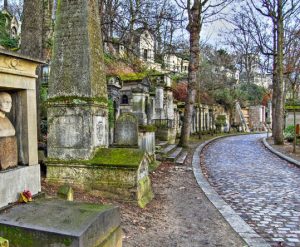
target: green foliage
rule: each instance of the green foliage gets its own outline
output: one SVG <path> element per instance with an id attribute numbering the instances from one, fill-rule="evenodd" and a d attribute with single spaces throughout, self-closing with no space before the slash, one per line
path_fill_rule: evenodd
<path id="1" fill-rule="evenodd" d="M 108 65 L 113 63 L 114 59 L 115 60 L 114 56 L 108 53 L 104 53 L 104 63 Z"/>
<path id="2" fill-rule="evenodd" d="M 287 110 L 300 110 L 300 105 L 286 105 L 285 108 Z"/>
<path id="3" fill-rule="evenodd" d="M 240 85 L 239 89 L 245 93 L 246 99 L 251 105 L 256 105 L 261 103 L 265 94 L 267 93 L 265 88 L 257 85 L 255 84 L 251 84 L 245 83 Z"/>
<path id="4" fill-rule="evenodd" d="M 15 38 L 11 38 L 8 29 L 7 20 L 8 16 L 2 13 L 0 13 L 0 45 L 6 48 L 10 49 L 14 49 L 18 48 L 19 42 L 19 40 Z"/>
<path id="5" fill-rule="evenodd" d="M 218 115 L 215 122 L 216 127 L 219 128 L 226 125 L 226 116 L 224 115 Z"/>
<path id="6" fill-rule="evenodd" d="M 295 126 L 293 125 L 289 125 L 291 126 L 286 127 L 284 131 L 284 139 L 285 139 L 290 142 L 292 142 L 294 140 L 295 132 Z"/>
<path id="7" fill-rule="evenodd" d="M 294 99 L 287 99 L 286 102 L 286 106 L 287 104 L 286 108 L 288 106 L 289 107 L 296 106 L 300 106 L 300 99 L 295 99 L 295 101 L 292 100 Z"/>

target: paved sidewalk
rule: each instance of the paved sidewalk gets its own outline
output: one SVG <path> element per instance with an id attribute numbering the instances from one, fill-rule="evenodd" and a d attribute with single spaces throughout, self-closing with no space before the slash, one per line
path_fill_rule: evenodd
<path id="1" fill-rule="evenodd" d="M 251 135 L 231 137 L 223 139 L 211 144 L 204 152 L 204 156 L 203 160 L 209 176 L 208 180 L 225 201 L 259 234 L 269 242 L 275 246 L 293 246 L 300 246 L 300 169 L 281 159 L 264 148 L 259 140 L 266 135 Z"/>

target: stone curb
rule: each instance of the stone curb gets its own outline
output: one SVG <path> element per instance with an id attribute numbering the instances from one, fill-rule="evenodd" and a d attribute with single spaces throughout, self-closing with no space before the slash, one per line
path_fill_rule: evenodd
<path id="1" fill-rule="evenodd" d="M 270 151 L 286 161 L 287 161 L 295 165 L 300 168 L 300 162 L 280 152 L 276 150 L 267 142 L 266 138 L 263 138 L 262 141 L 265 147 Z"/>
<path id="2" fill-rule="evenodd" d="M 205 194 L 210 201 L 222 215 L 229 224 L 233 229 L 245 242 L 249 247 L 271 247 L 271 245 L 269 244 L 252 229 L 232 208 L 224 201 L 210 185 L 204 176 L 201 169 L 200 164 L 200 155 L 204 147 L 209 144 L 213 142 L 222 138 L 231 137 L 236 135 L 230 135 L 224 136 L 214 138 L 199 145 L 195 151 L 193 155 L 192 163 L 194 175 L 196 179 L 198 184 Z"/>

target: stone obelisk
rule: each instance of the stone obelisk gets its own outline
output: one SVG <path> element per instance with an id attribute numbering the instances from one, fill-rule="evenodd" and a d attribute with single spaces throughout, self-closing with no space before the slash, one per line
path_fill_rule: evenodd
<path id="1" fill-rule="evenodd" d="M 107 89 L 104 71 L 103 55 L 98 2 L 97 0 L 76 0 L 74 1 L 58 1 L 55 30 L 54 34 L 53 57 L 51 68 L 49 86 L 48 129 L 48 154 L 49 160 L 53 159 L 62 160 L 72 160 L 89 159 L 97 147 L 108 147 L 108 121 L 107 98 Z"/>

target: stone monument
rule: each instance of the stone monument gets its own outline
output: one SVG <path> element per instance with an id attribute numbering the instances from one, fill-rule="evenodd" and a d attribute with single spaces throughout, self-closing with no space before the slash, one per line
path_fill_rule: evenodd
<path id="1" fill-rule="evenodd" d="M 54 39 L 53 56 L 49 85 L 49 97 L 48 120 L 49 133 L 48 134 L 48 157 L 51 159 L 68 160 L 81 159 L 90 159 L 96 147 L 108 147 L 108 126 L 107 87 L 104 72 L 104 67 L 99 14 L 97 1 L 93 0 L 88 1 L 84 0 L 76 1 L 60 1 L 56 15 L 56 22 Z"/>
<path id="2" fill-rule="evenodd" d="M 11 110 L 12 104 L 12 100 L 11 95 L 5 92 L 0 92 L 0 170 L 4 170 L 8 168 L 17 166 L 18 161 L 17 142 L 15 135 L 16 132 L 14 127 L 11 122 L 5 115 L 5 114 L 10 112 Z"/>
<path id="3" fill-rule="evenodd" d="M 109 143 L 108 136 L 109 132 L 108 117 L 108 101 L 106 77 L 104 73 L 104 68 L 98 0 L 77 0 L 75 1 L 58 1 L 55 30 L 52 63 L 49 84 L 48 133 L 47 181 L 51 183 L 70 184 L 75 187 L 83 187 L 89 190 L 96 190 L 104 192 L 103 196 L 116 196 L 125 200 L 136 202 L 143 208 L 153 197 L 148 170 L 149 162 L 144 152 L 137 149 L 119 149 L 107 148 Z M 135 145 L 139 145 L 136 137 Z"/>
<path id="4" fill-rule="evenodd" d="M 36 66 L 42 62 L 33 59 L 26 56 L 22 56 L 16 53 L 0 50 L 0 192 L 0 208 L 17 201 L 20 193 L 26 189 L 31 191 L 34 196 L 41 190 L 40 179 L 40 167 L 38 164 L 37 145 L 36 98 Z"/>

